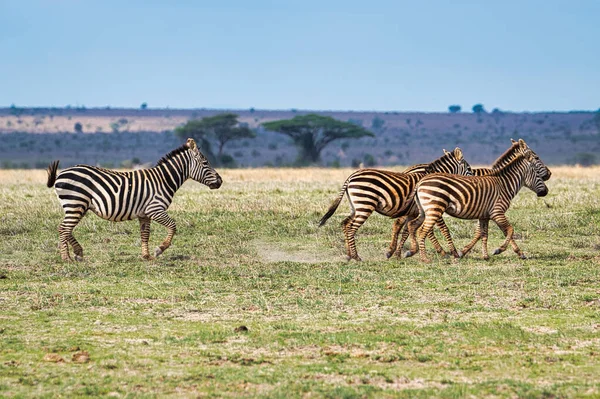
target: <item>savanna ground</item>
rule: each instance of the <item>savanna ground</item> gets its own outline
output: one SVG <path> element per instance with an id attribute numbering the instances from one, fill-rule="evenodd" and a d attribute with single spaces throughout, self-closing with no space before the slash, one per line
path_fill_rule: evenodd
<path id="1" fill-rule="evenodd" d="M 358 232 L 358 249 L 364 261 L 347 263 L 339 223 L 349 213 L 346 199 L 324 228 L 315 227 L 351 170 L 299 169 L 223 170 L 223 188 L 213 191 L 189 181 L 176 196 L 169 212 L 179 225 L 173 246 L 154 262 L 141 261 L 138 222 L 111 223 L 89 214 L 75 231 L 87 258 L 82 263 L 62 263 L 57 248 L 57 227 L 63 215 L 53 190 L 45 187 L 45 171 L 0 171 L 0 397 L 62 397 L 75 396 L 140 397 L 256 396 L 281 397 L 600 397 L 600 168 L 554 168 L 548 196 L 540 199 L 524 188 L 507 214 L 518 234 L 518 242 L 531 258 L 521 261 L 510 251 L 483 262 L 478 245 L 469 257 L 458 261 L 434 256 L 433 264 L 423 265 L 416 259 L 384 259 L 393 221 L 374 214 Z M 447 219 L 458 245 L 465 245 L 473 231 L 474 222 Z M 164 238 L 165 229 L 153 224 L 152 248 Z M 491 225 L 490 250 L 501 242 L 501 232 Z"/>

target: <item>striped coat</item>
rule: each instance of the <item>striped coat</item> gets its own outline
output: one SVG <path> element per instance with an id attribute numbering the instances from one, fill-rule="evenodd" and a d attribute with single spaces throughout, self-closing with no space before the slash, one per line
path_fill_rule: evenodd
<path id="1" fill-rule="evenodd" d="M 530 148 L 522 138 L 517 141 L 511 139 L 512 145 L 492 164 L 491 168 L 472 168 L 474 176 L 483 176 L 491 174 L 495 171 L 507 165 L 520 154 L 530 151 L 541 172 L 541 177 L 545 182 L 552 176 L 550 171 L 535 152 Z M 389 259 L 395 253 L 398 258 L 402 255 L 402 248 L 409 235 L 407 223 L 420 215 L 416 205 L 406 216 L 396 219 L 392 231 L 392 238 L 389 249 L 386 255 Z M 444 255 L 445 251 L 431 233 L 432 243 L 437 252 Z M 438 222 L 438 226 L 442 231 L 447 230 L 444 220 L 441 217 Z M 404 172 L 408 173 L 413 170 L 418 170 L 423 166 L 421 164 L 412 166 Z M 477 237 L 480 233 L 478 227 L 473 237 Z M 398 244 L 398 237 L 401 231 L 403 236 Z M 451 250 L 455 257 L 459 257 L 459 253 Z M 449 236 L 448 232 L 442 235 Z"/>
<path id="2" fill-rule="evenodd" d="M 453 152 L 444 151 L 444 155 L 427 166 L 425 171 L 416 171 L 412 173 L 403 173 L 374 169 L 362 169 L 355 172 L 347 178 L 339 194 L 319 223 L 321 227 L 335 212 L 344 196 L 347 195 L 351 208 L 351 214 L 342 223 L 348 259 L 360 260 L 355 243 L 355 234 L 358 229 L 374 211 L 386 216 L 396 218 L 402 216 L 411 209 L 413 205 L 414 189 L 418 181 L 429 173 L 438 172 L 472 174 L 469 164 L 465 161 L 461 150 L 457 147 Z"/>
<path id="3" fill-rule="evenodd" d="M 409 223 L 409 230 L 411 234 L 413 245 L 411 255 L 415 253 L 417 243 L 422 261 L 428 262 L 425 250 L 425 238 L 444 213 L 463 219 L 478 219 L 480 223 L 479 236 L 472 245 L 481 238 L 483 243 L 483 253 L 484 259 L 488 259 L 487 248 L 487 235 L 489 219 L 493 220 L 503 232 L 506 238 L 504 243 L 493 253 L 498 254 L 504 251 L 509 244 L 520 257 L 524 259 L 524 254 L 519 248 L 513 238 L 514 230 L 504 215 L 510 206 L 512 200 L 523 186 L 528 187 L 539 196 L 546 196 L 548 189 L 541 177 L 544 173 L 532 151 L 527 151 L 524 155 L 519 155 L 507 165 L 485 176 L 461 176 L 446 174 L 432 174 L 424 178 L 417 184 L 415 201 L 420 211 L 420 216 Z M 447 241 L 453 246 L 451 238 L 448 231 Z M 465 248 L 464 252 L 468 252 L 469 248 Z M 417 234 L 416 229 L 421 226 Z"/>
<path id="4" fill-rule="evenodd" d="M 53 162 L 48 168 L 48 187 L 54 186 L 65 215 L 59 229 L 61 259 L 67 261 L 71 260 L 68 245 L 72 246 L 76 260 L 83 260 L 83 249 L 73 235 L 73 230 L 89 210 L 104 219 L 116 222 L 135 219 L 139 219 L 142 244 L 142 255 L 144 259 L 151 259 L 148 248 L 151 221 L 155 221 L 168 229 L 168 236 L 155 251 L 155 256 L 159 255 L 170 246 L 176 231 L 175 221 L 166 213 L 175 193 L 188 178 L 195 180 L 208 186 L 212 189 L 220 188 L 222 181 L 220 176 L 209 164 L 192 139 L 188 139 L 186 144 L 172 151 L 161 159 L 154 168 L 123 172 L 85 165 L 79 165 L 68 168 L 58 173 L 58 161 Z"/>

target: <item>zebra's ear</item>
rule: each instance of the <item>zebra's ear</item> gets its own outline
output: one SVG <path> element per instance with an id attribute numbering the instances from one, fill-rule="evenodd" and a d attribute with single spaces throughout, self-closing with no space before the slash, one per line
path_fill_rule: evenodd
<path id="1" fill-rule="evenodd" d="M 197 148 L 196 142 L 192 138 L 188 138 L 186 144 L 188 148 L 192 149 L 192 150 Z"/>
<path id="2" fill-rule="evenodd" d="M 458 147 L 456 147 L 453 152 L 453 153 L 457 160 L 459 160 L 459 161 L 463 159 L 463 155 L 462 150 Z"/>
<path id="3" fill-rule="evenodd" d="M 515 141 L 515 140 L 511 138 L 511 141 L 513 145 L 517 143 L 517 141 Z"/>
<path id="4" fill-rule="evenodd" d="M 445 149 L 443 149 L 443 151 L 445 155 L 449 155 L 450 153 Z"/>
<path id="5" fill-rule="evenodd" d="M 520 148 L 525 149 L 529 148 L 528 147 L 524 140 L 523 139 L 519 139 L 518 143 L 519 143 Z"/>

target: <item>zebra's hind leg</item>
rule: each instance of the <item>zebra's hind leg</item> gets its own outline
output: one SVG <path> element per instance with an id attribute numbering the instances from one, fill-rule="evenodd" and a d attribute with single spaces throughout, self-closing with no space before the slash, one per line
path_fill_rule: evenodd
<path id="1" fill-rule="evenodd" d="M 425 240 L 428 236 L 432 230 L 435 223 L 436 218 L 426 216 L 423 222 L 417 232 L 417 237 L 418 247 L 420 254 L 420 259 L 422 263 L 430 263 L 430 259 L 427 256 L 425 246 Z"/>
<path id="2" fill-rule="evenodd" d="M 139 219 L 141 239 L 142 253 L 142 258 L 146 260 L 151 260 L 155 258 L 149 254 L 149 243 L 150 229 L 151 219 L 146 217 L 140 217 Z"/>
<path id="3" fill-rule="evenodd" d="M 174 236 L 176 232 L 176 223 L 166 212 L 161 210 L 152 214 L 153 215 L 148 215 L 150 219 L 155 221 L 160 224 L 166 227 L 168 231 L 167 237 L 165 239 L 162 244 L 155 249 L 155 256 L 157 257 L 163 253 L 171 244 Z"/>
<path id="4" fill-rule="evenodd" d="M 487 219 L 482 219 L 484 220 L 479 220 L 479 229 L 481 237 L 482 243 L 482 255 L 484 260 L 488 260 L 489 259 L 488 248 L 487 243 L 488 245 L 488 230 L 489 220 Z"/>
<path id="5" fill-rule="evenodd" d="M 404 257 L 410 257 L 417 253 L 418 249 L 417 231 L 422 224 L 425 219 L 425 215 L 421 213 L 418 217 L 413 219 L 408 222 L 407 227 L 408 232 L 411 238 L 411 242 L 410 249 L 404 253 Z"/>
<path id="6" fill-rule="evenodd" d="M 349 260 L 353 259 L 359 261 L 363 260 L 359 256 L 357 252 L 355 240 L 355 234 L 358 229 L 366 220 L 370 215 L 372 211 L 363 210 L 358 216 L 354 213 L 346 218 L 342 223 L 345 238 L 345 242 L 347 251 L 347 259 Z"/>
<path id="7" fill-rule="evenodd" d="M 389 258 L 395 253 L 398 255 L 400 255 L 403 245 L 406 239 L 404 236 L 405 234 L 406 228 L 402 229 L 405 227 L 407 216 L 401 216 L 394 221 L 392 232 L 392 240 L 389 247 L 387 254 L 386 252 L 386 257 Z M 398 248 L 398 237 L 402 230 L 402 237 L 401 244 Z"/>
<path id="8" fill-rule="evenodd" d="M 74 237 L 72 233 L 75 226 L 79 223 L 85 212 L 80 208 L 65 208 L 65 216 L 59 227 L 60 251 L 61 257 L 63 261 L 70 261 L 72 260 L 69 253 L 69 244 L 73 247 L 75 260 L 79 261 L 83 260 L 83 250 L 81 246 Z"/>
<path id="9" fill-rule="evenodd" d="M 431 242 L 433 246 L 437 253 L 438 253 L 442 256 L 446 256 L 446 252 L 440 244 L 436 237 L 432 229 L 428 233 L 427 237 Z M 399 252 L 403 246 L 405 241 L 407 240 L 410 235 L 409 228 L 407 222 L 407 227 L 403 230 L 402 235 L 401 241 L 399 244 Z M 416 252 L 418 247 L 415 244 L 415 242 L 412 242 L 410 250 L 405 253 L 405 257 L 413 256 Z M 415 219 L 416 218 L 411 218 L 409 222 Z M 453 255 L 456 251 L 454 248 Z M 397 254 L 400 256 L 400 253 Z"/>
<path id="10" fill-rule="evenodd" d="M 457 250 L 451 236 L 450 231 L 445 222 L 443 218 L 444 217 L 440 217 L 436 224 L 440 230 L 446 241 L 449 247 L 450 253 L 456 258 L 462 257 L 462 253 Z M 443 250 L 438 242 L 436 247 L 436 244 L 437 240 L 432 240 L 432 243 L 436 249 L 438 253 L 443 254 Z M 429 234 L 435 238 L 432 230 Z M 438 246 L 441 250 L 441 251 L 437 248 Z"/>
<path id="11" fill-rule="evenodd" d="M 513 239 L 514 229 L 507 220 L 506 216 L 502 214 L 492 217 L 492 218 L 505 235 L 505 240 L 501 246 L 494 251 L 494 255 L 500 254 L 506 250 L 510 243 L 515 253 L 522 259 L 526 259 L 526 257 Z"/>

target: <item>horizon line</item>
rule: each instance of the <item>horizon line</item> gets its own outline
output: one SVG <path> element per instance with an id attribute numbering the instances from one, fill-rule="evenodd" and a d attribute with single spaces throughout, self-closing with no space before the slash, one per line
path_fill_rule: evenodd
<path id="1" fill-rule="evenodd" d="M 95 110 L 117 110 L 140 111 L 233 111 L 256 112 L 282 112 L 303 113 L 318 112 L 341 113 L 368 113 L 391 114 L 477 114 L 474 111 L 467 109 L 456 112 L 444 111 L 401 110 L 354 110 L 332 109 L 310 109 L 288 108 L 256 108 L 252 107 L 244 108 L 229 108 L 209 107 L 187 108 L 153 107 L 141 108 L 140 106 L 136 107 L 113 106 L 109 105 L 103 106 L 94 106 L 88 107 L 84 105 L 48 106 L 18 106 L 14 103 L 9 106 L 0 106 L 0 110 L 9 110 L 13 109 L 26 110 L 72 110 L 76 111 Z M 491 114 L 495 111 L 505 113 L 518 114 L 557 113 L 593 113 L 600 112 L 600 108 L 597 110 L 553 110 L 531 111 L 525 110 L 521 111 L 505 110 L 496 107 L 491 111 L 486 110 L 481 114 Z"/>

